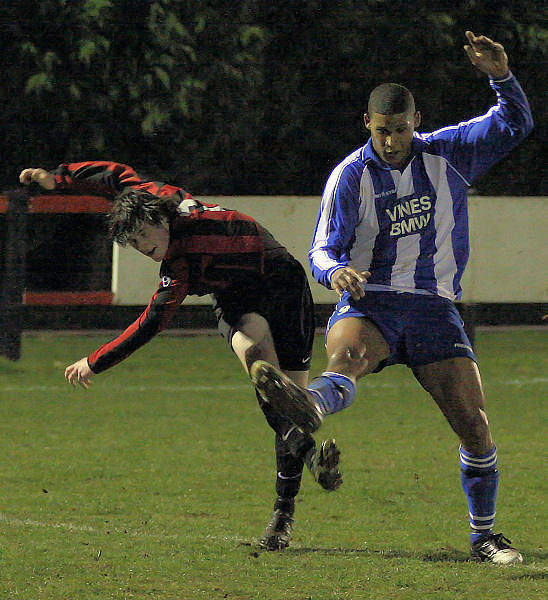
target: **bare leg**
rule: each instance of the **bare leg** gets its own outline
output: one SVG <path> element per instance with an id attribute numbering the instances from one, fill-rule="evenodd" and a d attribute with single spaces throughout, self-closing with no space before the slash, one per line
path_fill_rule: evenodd
<path id="1" fill-rule="evenodd" d="M 236 331 L 232 338 L 232 347 L 248 374 L 251 366 L 256 360 L 264 360 L 272 364 L 277 367 L 279 366 L 274 344 L 268 323 L 263 317 L 255 313 L 244 314 L 236 327 Z"/>
<path id="2" fill-rule="evenodd" d="M 518 563 L 522 561 L 521 554 L 509 545 L 509 541 L 500 534 L 495 535 L 493 531 L 499 476 L 497 469 L 497 457 L 486 414 L 484 396 L 479 371 L 475 362 L 465 357 L 458 357 L 414 368 L 415 375 L 420 383 L 432 396 L 461 442 L 460 455 L 461 483 L 468 502 L 470 521 L 470 528 L 471 553 L 474 558 L 500 564 Z"/>
<path id="3" fill-rule="evenodd" d="M 319 428 L 325 415 L 339 411 L 348 406 L 354 399 L 356 382 L 358 378 L 374 370 L 382 360 L 389 356 L 390 350 L 379 329 L 371 322 L 365 319 L 349 317 L 339 320 L 330 330 L 327 341 L 328 364 L 326 371 L 306 388 L 296 384 L 274 367 L 266 362 L 258 361 L 252 366 L 251 377 L 259 393 L 279 412 L 308 432 L 312 432 Z"/>
<path id="4" fill-rule="evenodd" d="M 350 317 L 337 321 L 328 333 L 326 350 L 328 359 L 326 370 L 342 374 L 356 382 L 359 378 L 373 371 L 378 365 L 380 361 L 386 359 L 390 353 L 389 347 L 377 326 L 367 319 Z"/>
<path id="5" fill-rule="evenodd" d="M 465 357 L 458 357 L 414 368 L 414 374 L 419 382 L 435 401 L 460 440 L 463 448 L 471 453 L 480 455 L 488 452 L 494 447 L 485 410 L 484 396 L 479 371 L 475 362 Z"/>

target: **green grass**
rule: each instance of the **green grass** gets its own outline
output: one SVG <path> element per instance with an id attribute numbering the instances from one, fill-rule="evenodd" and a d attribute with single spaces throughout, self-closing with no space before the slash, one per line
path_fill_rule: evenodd
<path id="1" fill-rule="evenodd" d="M 500 568 L 468 561 L 467 507 L 459 482 L 457 441 L 437 409 L 404 367 L 393 367 L 362 380 L 354 406 L 327 420 L 320 434 L 336 437 L 342 449 L 345 483 L 337 493 L 325 493 L 306 473 L 298 502 L 293 543 L 284 553 L 256 553 L 255 543 L 269 517 L 274 497 L 273 441 L 245 375 L 219 337 L 159 337 L 124 363 L 94 379 L 92 389 L 71 388 L 63 379 L 64 367 L 92 350 L 106 338 L 69 335 L 25 336 L 22 361 L 13 363 L 0 359 L 0 600 L 136 599 L 187 600 L 324 600 L 395 599 L 399 600 L 546 599 L 546 552 L 543 545 L 546 525 L 545 425 L 548 363 L 546 331 L 511 330 L 479 332 L 477 343 L 493 432 L 498 446 L 501 475 L 497 525 L 524 552 L 524 566 Z M 312 373 L 319 373 L 324 363 L 322 341 L 318 336 Z"/>

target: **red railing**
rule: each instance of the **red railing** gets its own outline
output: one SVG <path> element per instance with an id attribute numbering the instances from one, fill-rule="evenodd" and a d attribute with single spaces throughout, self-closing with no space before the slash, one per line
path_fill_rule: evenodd
<path id="1" fill-rule="evenodd" d="M 87 196 L 46 195 L 30 197 L 28 207 L 28 214 L 96 214 L 107 213 L 110 209 L 111 203 L 103 197 Z M 112 291 L 79 291 L 75 292 L 57 291 L 36 292 L 30 291 L 24 291 L 23 304 L 28 305 L 111 305 L 113 296 Z M 6 213 L 8 209 L 8 196 L 0 196 L 0 214 Z"/>

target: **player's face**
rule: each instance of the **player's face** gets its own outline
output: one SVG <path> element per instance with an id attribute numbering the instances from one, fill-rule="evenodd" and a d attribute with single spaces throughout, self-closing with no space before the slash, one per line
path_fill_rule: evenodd
<path id="1" fill-rule="evenodd" d="M 411 154 L 414 129 L 420 124 L 420 112 L 411 110 L 405 113 L 386 115 L 378 113 L 364 114 L 365 125 L 371 134 L 373 148 L 383 161 L 396 168 L 403 168 Z"/>
<path id="2" fill-rule="evenodd" d="M 156 262 L 160 262 L 164 259 L 168 249 L 170 239 L 169 226 L 165 221 L 157 225 L 146 223 L 140 226 L 138 230 L 128 238 L 128 243 L 140 252 L 151 258 Z"/>

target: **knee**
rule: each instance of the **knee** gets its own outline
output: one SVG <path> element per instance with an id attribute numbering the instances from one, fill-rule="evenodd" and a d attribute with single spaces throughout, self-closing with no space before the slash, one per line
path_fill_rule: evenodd
<path id="1" fill-rule="evenodd" d="M 460 440 L 465 449 L 476 454 L 483 454 L 489 451 L 493 444 L 493 441 L 491 437 L 489 425 L 486 413 L 481 409 L 467 411 L 467 412 L 461 416 Z"/>
<path id="2" fill-rule="evenodd" d="M 277 366 L 277 358 L 273 338 L 268 323 L 265 318 L 253 312 L 242 317 L 235 327 L 234 333 L 231 339 L 231 347 L 248 371 L 255 360 L 265 360 Z"/>
<path id="3" fill-rule="evenodd" d="M 255 361 L 265 359 L 265 354 L 263 346 L 259 343 L 255 343 L 245 349 L 244 354 L 245 363 L 248 370 Z"/>
<path id="4" fill-rule="evenodd" d="M 366 345 L 360 344 L 358 345 L 342 345 L 333 350 L 328 358 L 327 370 L 330 370 L 351 376 L 358 377 L 370 371 L 369 367 L 371 362 L 367 355 Z"/>
<path id="5" fill-rule="evenodd" d="M 272 364 L 276 367 L 279 367 L 278 360 L 273 341 L 270 336 L 266 335 L 263 339 L 253 342 L 244 349 L 243 358 L 248 371 L 253 363 L 258 360 L 263 360 Z"/>

